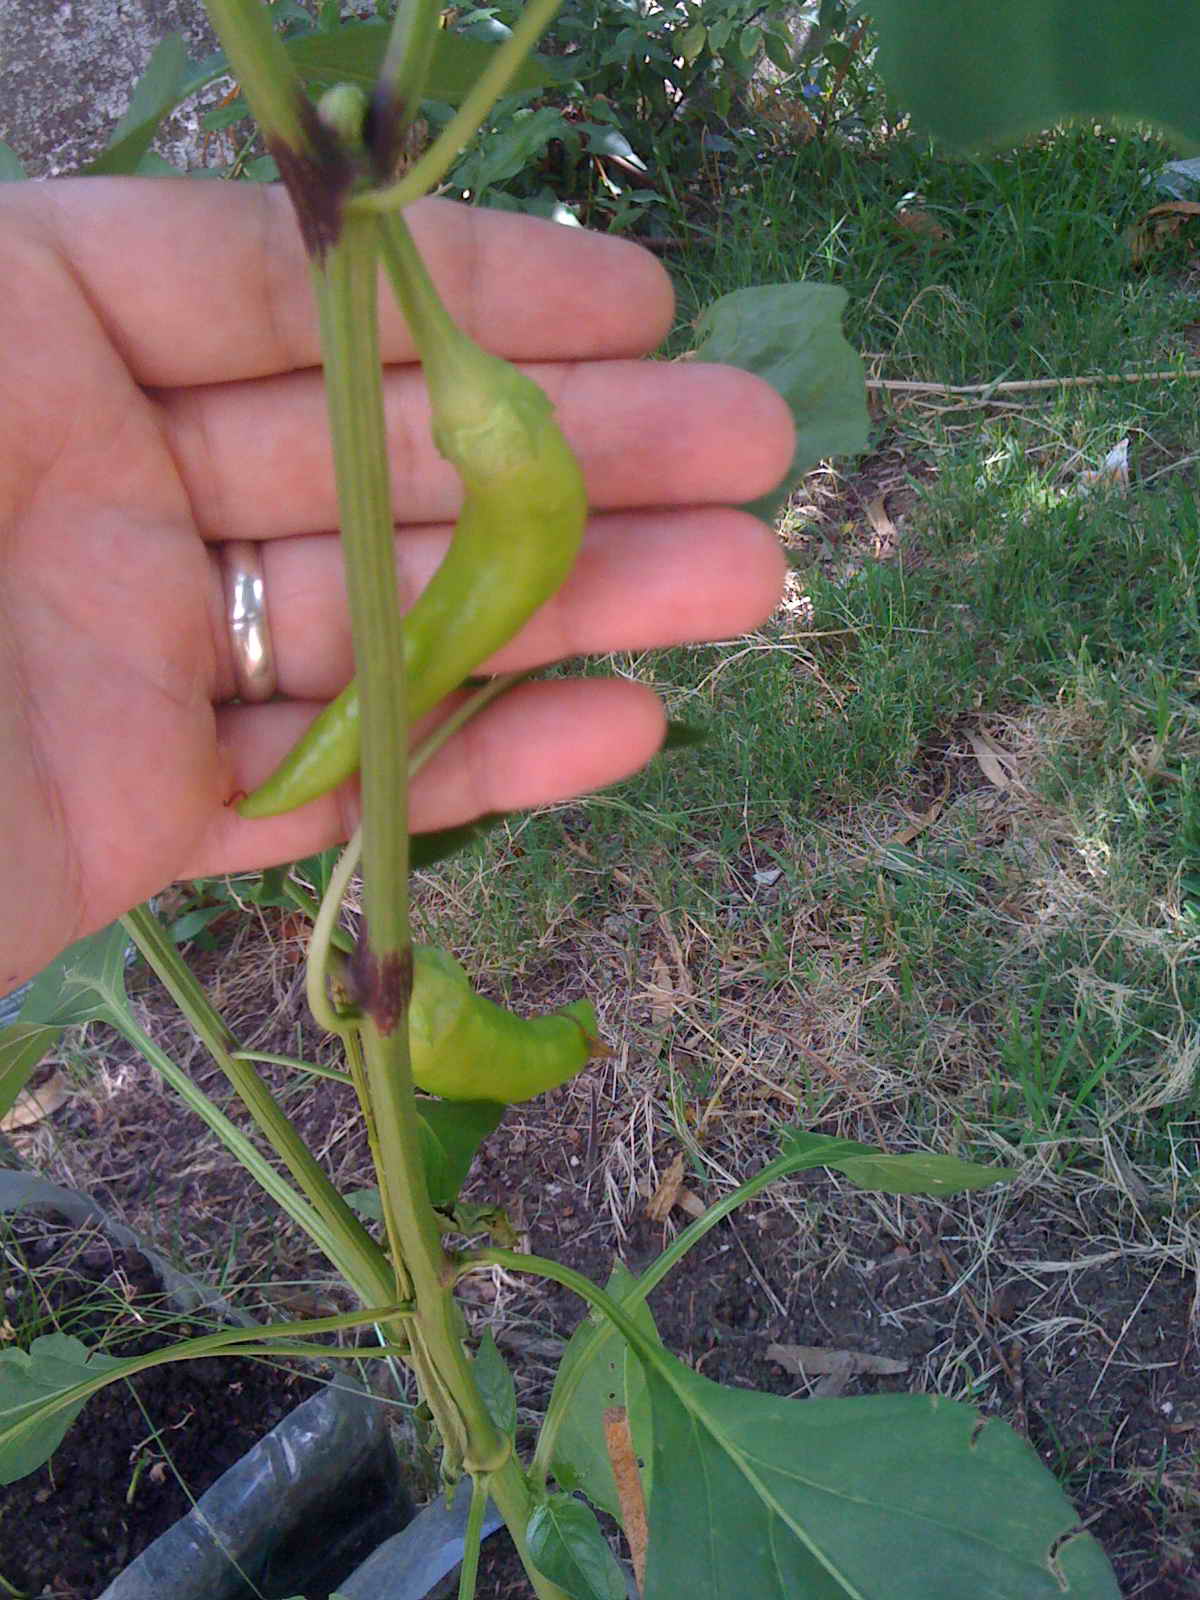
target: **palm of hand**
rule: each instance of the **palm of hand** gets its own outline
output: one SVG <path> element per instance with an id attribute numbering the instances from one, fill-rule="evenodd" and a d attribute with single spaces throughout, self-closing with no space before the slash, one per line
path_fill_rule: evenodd
<path id="1" fill-rule="evenodd" d="M 0 608 L 5 618 L 6 647 L 0 659 L 0 702 L 5 705 L 8 802 L 27 825 L 9 864 L 9 901 L 31 920 L 34 946 L 40 925 L 86 930 L 163 885 L 193 856 L 230 790 L 230 773 L 215 734 L 212 564 L 196 528 L 153 398 L 142 392 L 64 264 L 48 250 L 31 250 L 4 282 L 18 287 L 0 302 L 0 349 L 22 351 L 19 377 L 0 392 Z M 0 972 L 0 991 L 19 975 Z"/>

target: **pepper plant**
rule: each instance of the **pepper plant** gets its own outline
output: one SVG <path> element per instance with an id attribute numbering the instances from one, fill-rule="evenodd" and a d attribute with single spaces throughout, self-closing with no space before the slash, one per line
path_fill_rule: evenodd
<path id="1" fill-rule="evenodd" d="M 315 1019 L 340 1039 L 377 1172 L 380 1230 L 371 1232 L 308 1149 L 147 906 L 71 949 L 34 985 L 18 1024 L 0 1036 L 0 1109 L 65 1025 L 102 1018 L 133 1042 L 341 1274 L 361 1306 L 347 1315 L 220 1331 L 148 1355 L 118 1361 L 61 1334 L 0 1354 L 0 1481 L 10 1481 L 46 1462 L 92 1392 L 153 1364 L 221 1353 L 395 1359 L 406 1366 L 440 1436 L 445 1492 L 470 1494 L 471 1512 L 459 1596 L 474 1594 L 479 1532 L 489 1496 L 501 1512 L 539 1600 L 620 1600 L 628 1583 L 594 1513 L 607 1511 L 624 1530 L 638 1592 L 648 1600 L 686 1593 L 704 1600 L 997 1595 L 1102 1600 L 1117 1594 L 1107 1562 L 1032 1449 L 1002 1422 L 937 1397 L 907 1394 L 800 1401 L 716 1385 L 662 1348 L 647 1301 L 675 1264 L 721 1220 L 779 1178 L 821 1165 L 883 1192 L 945 1195 L 999 1181 L 1008 1174 L 948 1157 L 893 1154 L 797 1128 L 784 1129 L 778 1157 L 690 1225 L 637 1279 L 618 1265 L 605 1287 L 558 1263 L 475 1238 L 471 1215 L 455 1204 L 473 1152 L 512 1101 L 564 1079 L 600 1047 L 594 1015 L 581 1005 L 524 1025 L 479 1002 L 449 957 L 412 948 L 407 909 L 410 864 L 456 841 L 410 842 L 404 803 L 411 774 L 470 717 L 510 685 L 500 678 L 473 690 L 431 739 L 410 752 L 407 723 L 467 677 L 566 577 L 583 525 L 580 478 L 544 396 L 527 380 L 470 343 L 447 316 L 404 223 L 404 207 L 436 186 L 526 61 L 557 0 L 531 0 L 507 40 L 466 72 L 456 111 L 429 148 L 400 174 L 396 158 L 438 61 L 453 60 L 433 0 L 404 0 L 381 51 L 372 88 L 305 73 L 258 0 L 208 0 L 224 50 L 293 203 L 318 309 L 358 677 L 274 778 L 243 803 L 248 812 L 286 809 L 362 767 L 362 822 L 317 907 L 295 883 L 291 896 L 314 914 L 307 989 Z M 462 476 L 466 500 L 447 562 L 405 625 L 397 604 L 375 297 L 381 262 L 411 323 L 430 391 L 436 442 Z M 794 400 L 799 436 L 793 478 L 822 455 L 863 445 L 861 374 L 855 404 L 828 405 L 830 390 L 854 388 L 857 362 L 838 334 L 839 291 L 806 285 L 743 291 L 712 308 L 701 325 L 701 352 L 762 371 Z M 574 1291 L 588 1311 L 566 1349 L 536 1442 L 517 1441 L 513 1381 L 492 1340 L 473 1341 L 455 1294 L 464 1277 L 494 1268 L 542 1276 Z M 272 1160 L 140 1029 L 123 992 L 125 938 L 132 937 L 251 1116 Z M 157 116 L 189 80 L 176 60 L 109 147 L 139 160 Z M 365 915 L 352 942 L 338 922 L 346 885 L 361 860 Z M 323 1338 L 365 1324 L 379 1342 L 347 1350 Z"/>

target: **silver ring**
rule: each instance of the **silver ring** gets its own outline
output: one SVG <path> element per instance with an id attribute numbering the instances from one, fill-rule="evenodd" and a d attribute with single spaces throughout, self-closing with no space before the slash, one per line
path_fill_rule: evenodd
<path id="1" fill-rule="evenodd" d="M 227 618 L 232 646 L 232 657 L 237 697 L 244 702 L 259 703 L 271 699 L 276 692 L 277 682 L 271 635 L 267 618 L 263 570 L 259 545 L 253 541 L 232 540 L 220 547 Z"/>

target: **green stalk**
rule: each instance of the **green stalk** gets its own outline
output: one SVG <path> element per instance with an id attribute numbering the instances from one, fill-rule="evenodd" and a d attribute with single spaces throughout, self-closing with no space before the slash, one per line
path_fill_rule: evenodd
<path id="1" fill-rule="evenodd" d="M 492 1473 L 492 1493 L 529 1568 L 525 1531 L 532 1505 L 524 1474 L 488 1414 L 462 1344 L 460 1315 L 452 1295 L 456 1271 L 443 1250 L 439 1222 L 428 1200 L 408 1050 L 407 1016 L 412 970 L 407 888 L 407 739 L 403 637 L 394 566 L 393 536 L 376 312 L 376 220 L 346 214 L 339 239 L 314 267 L 346 574 L 361 702 L 364 893 L 366 922 L 351 970 L 362 1018 L 357 1021 L 375 1133 L 380 1197 L 387 1230 L 410 1286 L 417 1313 L 406 1325 L 411 1361 L 446 1448 L 449 1466 Z M 540 1600 L 566 1600 L 561 1591 L 530 1570 Z"/>
<path id="2" fill-rule="evenodd" d="M 436 45 L 441 9 L 440 0 L 399 0 L 380 73 L 375 100 L 376 115 L 382 112 L 389 118 L 389 143 L 396 141 L 415 120 L 423 97 Z"/>
<path id="3" fill-rule="evenodd" d="M 332 1348 L 323 1344 L 308 1344 L 304 1336 L 352 1328 L 374 1320 L 377 1313 L 368 1310 L 297 1322 L 228 1329 L 185 1340 L 139 1356 L 106 1359 L 104 1370 L 78 1384 L 51 1394 L 39 1404 L 27 1402 L 0 1411 L 0 1438 L 8 1446 L 13 1433 L 38 1431 L 48 1419 L 62 1410 L 75 1408 L 109 1384 L 158 1366 L 221 1355 L 235 1350 L 242 1355 L 358 1359 L 375 1358 L 386 1351 Z M 411 1308 L 401 1303 L 384 1308 L 389 1319 L 410 1314 Z M 4 1417 L 16 1413 L 18 1420 L 5 1426 Z"/>
<path id="4" fill-rule="evenodd" d="M 485 120 L 497 99 L 506 91 L 516 73 L 558 10 L 561 0 L 531 0 L 507 39 L 497 49 L 456 113 L 430 148 L 396 184 L 356 196 L 346 204 L 350 216 L 401 209 L 435 188 Z"/>
<path id="5" fill-rule="evenodd" d="M 239 84 L 268 145 L 280 143 L 312 159 L 317 156 L 303 108 L 310 106 L 300 79 L 275 28 L 268 8 L 257 0 L 206 0 L 206 9 Z"/>
<path id="6" fill-rule="evenodd" d="M 115 1019 L 123 1031 L 136 1030 L 138 1046 L 268 1191 L 309 1234 L 367 1305 L 387 1303 L 395 1297 L 394 1277 L 383 1253 L 339 1193 L 251 1063 L 237 1058 L 237 1043 L 152 912 L 142 905 L 121 919 L 131 938 L 169 992 L 310 1204 L 305 1205 L 249 1140 L 129 1018 Z"/>
<path id="7" fill-rule="evenodd" d="M 460 1574 L 458 1600 L 474 1600 L 476 1588 L 482 1531 L 488 1495 L 488 1482 L 486 1474 L 480 1474 L 472 1479 L 472 1495 L 464 1537 L 464 1556 Z"/>

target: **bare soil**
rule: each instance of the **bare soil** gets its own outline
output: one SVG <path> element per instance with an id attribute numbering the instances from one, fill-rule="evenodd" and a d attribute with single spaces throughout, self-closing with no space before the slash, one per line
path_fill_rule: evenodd
<path id="1" fill-rule="evenodd" d="M 1200 1544 L 1200 1382 L 1194 1265 L 1160 1242 L 1151 1196 L 1127 1198 L 1103 1186 L 1008 1185 L 948 1202 L 866 1195 L 823 1173 L 794 1178 L 716 1227 L 650 1301 L 666 1345 L 714 1380 L 796 1396 L 900 1390 L 935 1391 L 1003 1417 L 1035 1445 L 1107 1551 L 1129 1600 L 1196 1600 Z M 646 1197 L 682 1150 L 690 1156 L 680 1203 L 710 1202 L 774 1154 L 774 1138 L 712 1120 L 712 1099 L 684 1106 L 681 1124 L 645 1093 L 649 1063 L 626 1063 L 623 1082 L 601 1066 L 541 1102 L 514 1110 L 482 1150 L 468 1193 L 504 1205 L 525 1246 L 605 1280 L 617 1256 L 634 1270 L 648 1263 L 688 1218 L 678 1207 L 664 1224 L 647 1218 Z M 329 1273 L 121 1042 L 94 1032 L 88 1046 L 89 1081 L 47 1127 L 26 1136 L 25 1154 L 43 1171 L 71 1176 L 140 1227 L 173 1218 L 175 1241 L 194 1272 L 205 1255 L 220 1262 L 232 1228 L 246 1308 L 316 1316 L 348 1305 Z M 259 929 L 243 922 L 220 959 L 200 957 L 202 976 L 247 1047 L 322 1053 L 301 1017 L 297 928 L 271 913 Z M 465 1281 L 465 1308 L 475 1329 L 491 1325 L 517 1376 L 522 1436 L 528 1443 L 580 1307 L 564 1289 L 496 1270 Z M 340 1085 L 276 1075 L 295 1122 L 348 1190 L 370 1181 L 364 1138 Z M 781 1344 L 888 1357 L 905 1365 L 895 1376 L 803 1376 L 776 1358 Z M 131 1446 L 151 1431 L 132 1401 L 112 1391 L 130 1429 L 111 1460 L 87 1448 L 70 1472 L 73 1494 L 98 1475 L 129 1484 Z M 149 981 L 134 979 L 149 1030 L 220 1094 L 165 999 Z M 489 1542 L 480 1592 L 495 1600 L 529 1593 L 499 1538 Z M 853 1086 L 836 1111 L 808 1125 L 818 1131 L 871 1138 L 846 1112 L 866 1091 Z M 150 1503 L 139 1492 L 114 1522 L 132 1550 Z M 257 1430 L 262 1413 L 221 1367 L 216 1378 Z M 203 1441 L 185 1468 L 193 1489 L 216 1464 Z M 80 1518 L 97 1540 L 106 1524 L 90 1512 Z M 37 1582 L 73 1581 L 53 1563 Z M 559 996 L 522 994 L 530 1010 Z M 704 1161 L 688 1147 L 700 1129 Z"/>
<path id="2" fill-rule="evenodd" d="M 224 1359 L 182 1362 L 156 1368 L 99 1391 L 45 1468 L 0 1490 L 0 1575 L 9 1593 L 65 1600 L 91 1600 L 150 1543 L 191 1508 L 191 1496 L 197 1496 L 319 1385 L 315 1377 L 259 1361 Z M 0 1285 L 9 1339 L 30 1331 L 31 1316 L 43 1332 L 61 1331 L 117 1356 L 133 1356 L 209 1330 L 164 1312 L 162 1286 L 143 1255 L 115 1247 L 97 1228 L 81 1230 L 54 1217 L 25 1214 L 3 1219 Z"/>

